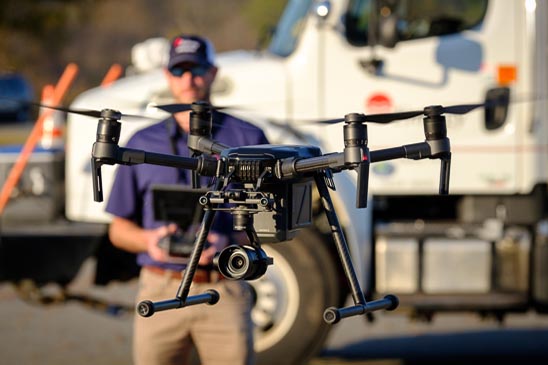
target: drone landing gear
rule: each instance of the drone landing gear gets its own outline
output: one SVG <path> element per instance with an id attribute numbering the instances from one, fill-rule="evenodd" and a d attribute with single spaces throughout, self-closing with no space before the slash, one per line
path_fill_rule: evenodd
<path id="1" fill-rule="evenodd" d="M 200 230 L 196 238 L 196 242 L 180 285 L 175 298 L 174 299 L 157 302 L 152 302 L 148 300 L 143 301 L 138 304 L 137 310 L 140 315 L 144 317 L 150 317 L 156 312 L 172 309 L 180 308 L 203 303 L 213 305 L 217 303 L 219 299 L 219 295 L 217 291 L 210 289 L 201 294 L 193 296 L 189 296 L 190 287 L 196 271 L 198 267 L 198 263 L 207 239 L 207 237 L 215 215 L 215 211 L 211 209 L 205 210 Z M 221 187 L 222 182 L 219 180 L 217 183 L 216 190 Z"/>
<path id="2" fill-rule="evenodd" d="M 147 300 L 140 302 L 137 309 L 139 314 L 144 317 L 150 317 L 156 312 L 171 309 L 175 309 L 203 303 L 213 305 L 219 301 L 220 297 L 218 292 L 212 289 L 211 289 L 201 294 L 187 297 L 186 300 L 179 298 L 157 302 L 154 302 Z"/>
<path id="3" fill-rule="evenodd" d="M 351 294 L 355 305 L 350 307 L 342 308 L 331 307 L 325 310 L 323 317 L 326 322 L 332 324 L 336 323 L 344 318 L 356 315 L 365 314 L 379 309 L 393 310 L 397 308 L 399 303 L 398 298 L 392 294 L 376 301 L 366 302 L 365 297 L 361 289 L 350 257 L 350 253 L 333 205 L 325 179 L 328 177 L 324 174 L 317 173 L 315 176 L 316 185 L 320 195 L 322 204 L 330 226 L 332 235 L 347 279 L 351 290 Z"/>
<path id="4" fill-rule="evenodd" d="M 364 314 L 383 309 L 390 310 L 396 309 L 398 305 L 398 300 L 396 296 L 390 295 L 378 300 L 367 302 L 359 283 L 351 259 L 347 243 L 337 216 L 329 193 L 327 180 L 331 179 L 325 171 L 314 173 L 314 178 L 331 231 L 345 275 L 348 281 L 354 303 L 353 306 L 342 308 L 331 307 L 325 310 L 323 317 L 327 323 L 333 324 L 346 317 Z M 251 245 L 243 246 L 232 245 L 226 248 L 217 255 L 214 262 L 219 268 L 222 275 L 231 280 L 251 280 L 259 278 L 266 272 L 267 266 L 273 263 L 271 258 L 267 256 L 260 246 L 259 238 L 254 230 L 252 215 L 242 205 L 239 210 L 238 230 L 245 230 Z M 159 311 L 180 308 L 203 303 L 214 304 L 219 300 L 219 294 L 213 290 L 209 290 L 200 295 L 188 296 L 190 286 L 217 208 L 208 207 L 205 212 L 202 226 L 198 235 L 191 257 L 175 299 L 158 302 L 144 301 L 139 304 L 138 311 L 141 316 L 148 317 Z M 221 184 L 219 180 L 216 190 L 218 191 Z M 328 186 L 334 186 L 331 180 Z M 242 215 L 247 218 L 242 221 Z"/>

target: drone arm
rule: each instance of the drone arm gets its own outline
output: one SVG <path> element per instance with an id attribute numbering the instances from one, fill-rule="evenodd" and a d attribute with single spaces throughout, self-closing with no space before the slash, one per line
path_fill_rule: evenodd
<path id="1" fill-rule="evenodd" d="M 441 160 L 439 195 L 447 195 L 449 192 L 450 168 L 451 156 L 449 139 L 445 137 L 439 139 L 431 140 L 427 140 L 424 142 L 397 147 L 379 150 L 370 152 L 371 160 L 372 163 L 401 158 L 405 158 L 417 160 L 427 158 L 433 159 L 438 158 Z"/>
<path id="2" fill-rule="evenodd" d="M 103 142 L 95 142 L 93 146 L 92 157 L 102 164 L 118 164 L 127 165 L 144 164 L 142 163 L 164 166 L 193 170 L 198 171 L 199 174 L 207 176 L 214 176 L 217 169 L 217 159 L 206 156 L 201 156 L 197 158 L 149 152 L 141 150 L 120 147 L 116 144 Z"/>
<path id="3" fill-rule="evenodd" d="M 345 166 L 345 157 L 344 153 L 333 153 L 315 157 L 300 159 L 290 158 L 283 160 L 280 169 L 280 174 L 282 179 L 289 178 L 293 178 L 299 176 L 300 174 L 311 173 L 331 168 L 340 168 Z"/>
<path id="4" fill-rule="evenodd" d="M 186 157 L 148 152 L 144 152 L 143 159 L 139 160 L 132 158 L 131 154 L 137 152 L 143 152 L 141 151 L 128 150 L 130 151 L 124 151 L 122 159 L 123 163 L 127 161 L 130 165 L 143 163 L 148 164 L 171 167 L 183 169 L 187 169 L 196 171 L 199 167 L 199 158 Z M 127 153 L 127 159 L 124 157 Z"/>
<path id="5" fill-rule="evenodd" d="M 435 158 L 443 159 L 449 157 L 450 159 L 450 143 L 448 138 L 427 140 L 423 142 L 396 147 L 372 151 L 370 153 L 372 163 L 401 158 L 413 159 L 416 160 L 428 158 L 434 159 Z"/>
<path id="6" fill-rule="evenodd" d="M 401 158 L 418 159 L 428 158 L 432 156 L 432 148 L 429 142 L 423 142 L 412 144 L 375 151 L 370 151 L 369 156 L 365 155 L 360 163 L 347 163 L 347 157 L 344 152 L 303 159 L 289 159 L 282 161 L 280 170 L 282 178 L 292 178 L 304 173 L 310 173 L 330 168 L 335 170 L 356 169 L 358 174 L 358 182 L 356 202 L 356 207 L 361 208 L 366 207 L 367 203 L 368 180 L 369 164 L 373 162 L 377 162 Z"/>
<path id="7" fill-rule="evenodd" d="M 412 144 L 396 147 L 378 150 L 370 152 L 371 161 L 372 163 L 396 159 L 405 158 L 417 160 L 430 157 L 431 155 L 431 149 L 430 145 L 426 142 L 422 142 L 420 143 Z"/>
<path id="8" fill-rule="evenodd" d="M 117 143 L 95 142 L 93 146 L 91 158 L 94 190 L 94 199 L 99 202 L 103 200 L 101 181 L 101 166 L 104 164 L 112 165 L 117 164 L 125 165 L 148 164 L 179 168 L 193 170 L 204 176 L 216 176 L 218 161 L 213 157 L 203 155 L 197 158 L 192 158 L 180 156 L 148 152 L 141 150 L 118 147 Z"/>
<path id="9" fill-rule="evenodd" d="M 197 151 L 208 154 L 220 154 L 224 150 L 230 147 L 221 143 L 213 141 L 210 138 L 198 135 L 188 134 L 188 145 L 191 150 Z"/>
<path id="10" fill-rule="evenodd" d="M 341 152 L 321 156 L 295 160 L 296 159 L 288 159 L 283 161 L 281 171 L 283 178 L 290 177 L 295 177 L 299 174 L 314 172 L 329 168 L 339 170 L 355 168 L 356 166 L 345 163 L 345 154 Z M 384 149 L 374 151 L 370 151 L 370 161 L 371 163 L 402 158 L 414 159 L 417 160 L 432 157 L 432 146 L 428 141 L 419 143 Z"/>

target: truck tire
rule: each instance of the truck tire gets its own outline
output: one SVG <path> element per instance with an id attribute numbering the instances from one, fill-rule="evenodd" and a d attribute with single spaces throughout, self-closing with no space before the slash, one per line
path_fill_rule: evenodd
<path id="1" fill-rule="evenodd" d="M 250 281 L 256 297 L 252 313 L 252 317 L 255 324 L 255 348 L 257 355 L 257 365 L 275 364 L 302 364 L 320 351 L 330 328 L 323 320 L 323 312 L 327 307 L 338 304 L 339 293 L 337 273 L 334 266 L 337 261 L 336 257 L 331 257 L 320 236 L 312 231 L 304 230 L 299 233 L 296 238 L 291 241 L 262 246 L 267 254 L 274 259 L 274 264 L 269 267 L 265 275 L 258 280 Z"/>

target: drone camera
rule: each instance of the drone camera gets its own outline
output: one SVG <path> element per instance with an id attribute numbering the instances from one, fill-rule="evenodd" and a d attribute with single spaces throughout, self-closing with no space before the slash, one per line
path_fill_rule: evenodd
<path id="1" fill-rule="evenodd" d="M 264 251 L 258 247 L 231 245 L 223 250 L 215 256 L 214 263 L 218 268 L 220 273 L 225 277 L 232 280 L 237 280 L 241 279 L 246 280 L 254 280 L 259 278 L 265 274 L 268 266 L 273 263 L 272 258 L 268 257 Z"/>

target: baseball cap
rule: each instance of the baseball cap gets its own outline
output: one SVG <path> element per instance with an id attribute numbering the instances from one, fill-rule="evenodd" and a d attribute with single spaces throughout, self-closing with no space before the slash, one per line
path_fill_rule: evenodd
<path id="1" fill-rule="evenodd" d="M 214 66 L 215 51 L 211 42 L 204 38 L 193 35 L 179 35 L 172 40 L 170 50 L 167 68 L 169 69 L 181 63 L 186 62 L 207 66 Z"/>

